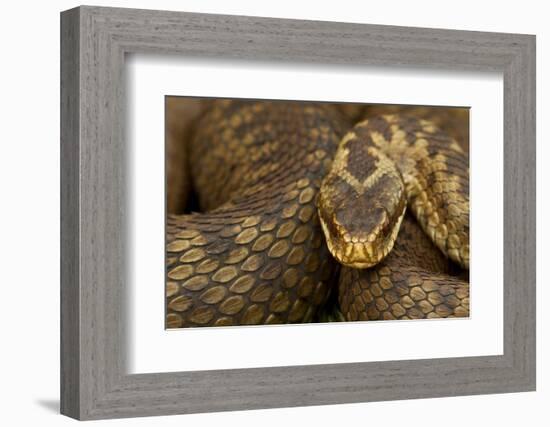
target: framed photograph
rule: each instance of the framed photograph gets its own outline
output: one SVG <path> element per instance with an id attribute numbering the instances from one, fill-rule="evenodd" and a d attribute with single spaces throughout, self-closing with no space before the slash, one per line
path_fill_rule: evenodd
<path id="1" fill-rule="evenodd" d="M 82 6 L 61 13 L 61 412 L 81 420 L 525 391 L 535 390 L 535 36 Z"/>

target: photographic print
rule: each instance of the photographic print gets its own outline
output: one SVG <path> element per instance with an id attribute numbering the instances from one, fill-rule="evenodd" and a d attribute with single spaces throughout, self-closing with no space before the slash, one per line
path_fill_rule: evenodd
<path id="1" fill-rule="evenodd" d="M 61 413 L 81 420 L 318 405 L 530 391 L 536 389 L 536 275 L 535 102 L 536 40 L 534 35 L 485 32 L 82 6 L 61 13 Z M 470 305 L 470 280 L 475 302 Z M 232 349 L 221 354 L 212 348 Z"/>
<path id="2" fill-rule="evenodd" d="M 436 107 L 265 100 L 195 98 L 168 96 L 166 100 L 166 328 L 196 327 L 469 317 L 469 109 L 464 107 Z"/>

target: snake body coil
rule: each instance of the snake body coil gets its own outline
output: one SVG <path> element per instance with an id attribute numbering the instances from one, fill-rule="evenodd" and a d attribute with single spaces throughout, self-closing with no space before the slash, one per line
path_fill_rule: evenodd
<path id="1" fill-rule="evenodd" d="M 167 269 L 167 327 L 272 323 L 288 323 L 310 321 L 320 306 L 326 301 L 335 266 L 329 255 L 317 217 L 315 201 L 322 178 L 327 172 L 336 147 L 348 124 L 341 114 L 328 106 L 317 105 L 304 108 L 296 103 L 219 101 L 215 103 L 199 123 L 190 153 L 191 170 L 201 207 L 206 213 L 168 217 Z"/>
<path id="2" fill-rule="evenodd" d="M 362 122 L 343 138 L 352 123 L 336 108 L 328 104 L 302 104 L 290 102 L 215 101 L 200 120 L 188 154 L 193 181 L 203 213 L 168 216 L 167 224 L 167 327 L 309 322 L 317 316 L 332 291 L 336 293 L 344 316 L 349 320 L 462 316 L 468 315 L 468 283 L 451 274 L 452 269 L 441 251 L 465 267 L 469 266 L 468 236 L 467 159 L 457 144 L 427 122 L 392 116 Z M 327 243 L 317 213 L 317 202 L 331 203 L 332 214 L 320 212 Z M 360 193 L 369 195 L 348 211 L 349 203 Z M 361 269 L 338 266 L 328 249 L 345 265 L 357 264 Z M 424 230 L 404 211 L 407 203 Z M 362 150 L 375 161 L 367 163 L 356 153 Z M 363 244 L 364 250 L 349 249 L 349 244 Z M 376 258 L 377 263 L 365 262 L 362 255 Z M 337 182 L 343 178 L 348 188 Z M 365 225 L 369 231 L 359 231 Z"/>

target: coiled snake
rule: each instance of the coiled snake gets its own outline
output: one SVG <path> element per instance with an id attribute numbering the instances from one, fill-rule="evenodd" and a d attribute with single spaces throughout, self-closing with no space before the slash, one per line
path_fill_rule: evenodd
<path id="1" fill-rule="evenodd" d="M 369 117 L 355 125 L 338 107 L 330 104 L 312 103 L 219 100 L 213 102 L 199 120 L 187 154 L 191 177 L 202 213 L 167 216 L 167 327 L 293 323 L 333 319 L 332 306 L 348 320 L 402 319 L 469 316 L 469 288 L 466 273 L 450 263 L 448 257 L 465 269 L 469 267 L 469 228 L 468 157 L 458 143 L 431 122 L 398 114 Z"/>

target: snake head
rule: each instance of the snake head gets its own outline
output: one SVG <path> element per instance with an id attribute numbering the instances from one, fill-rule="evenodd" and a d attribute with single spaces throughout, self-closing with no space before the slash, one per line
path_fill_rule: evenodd
<path id="1" fill-rule="evenodd" d="M 369 268 L 380 262 L 392 249 L 404 215 L 406 206 L 406 199 L 403 179 L 393 163 L 383 153 L 370 149 L 358 149 L 347 145 L 339 149 L 329 173 L 322 182 L 318 200 L 318 211 L 320 220 L 330 252 L 341 264 L 354 268 Z M 348 161 L 350 151 L 356 151 L 354 161 Z"/>

